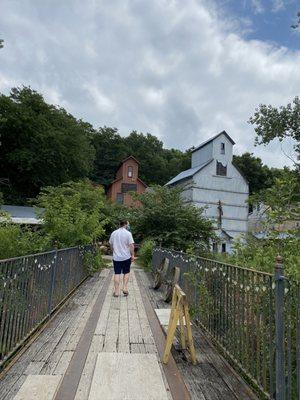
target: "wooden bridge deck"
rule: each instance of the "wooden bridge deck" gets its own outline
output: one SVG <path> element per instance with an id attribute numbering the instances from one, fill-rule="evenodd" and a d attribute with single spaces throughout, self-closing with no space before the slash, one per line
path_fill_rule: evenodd
<path id="1" fill-rule="evenodd" d="M 164 306 L 157 292 L 150 289 L 148 276 L 142 270 L 134 269 L 131 277 L 129 297 L 112 298 L 112 270 L 106 269 L 86 281 L 67 302 L 57 315 L 52 319 L 40 334 L 0 378 L 0 400 L 47 400 L 95 400 L 99 398 L 107 400 L 128 399 L 161 399 L 165 400 L 202 399 L 210 400 L 219 399 L 251 399 L 255 398 L 243 382 L 200 334 L 195 335 L 199 362 L 198 366 L 191 366 L 173 351 L 177 366 L 172 358 L 169 366 L 163 366 L 160 361 L 164 337 L 157 327 L 158 321 L 153 318 L 153 309 L 149 310 L 150 300 L 154 307 Z"/>

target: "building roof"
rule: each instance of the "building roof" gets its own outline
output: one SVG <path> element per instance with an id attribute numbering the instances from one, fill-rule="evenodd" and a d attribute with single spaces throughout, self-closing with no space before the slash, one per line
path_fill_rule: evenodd
<path id="1" fill-rule="evenodd" d="M 165 186 L 168 186 L 183 180 L 190 178 L 210 163 L 213 159 L 210 159 L 210 160 L 196 167 L 192 168 L 191 168 L 180 173 L 168 182 Z"/>
<path id="2" fill-rule="evenodd" d="M 226 131 L 223 131 L 221 132 L 209 139 L 204 142 L 194 149 L 193 148 L 192 153 L 198 150 L 214 140 L 218 137 L 223 134 L 227 137 L 230 142 L 234 145 L 235 143 L 232 138 L 228 135 Z"/>
<path id="3" fill-rule="evenodd" d="M 38 208 L 23 206 L 4 205 L 0 207 L 1 210 L 9 215 L 13 223 L 20 224 L 28 224 L 37 225 L 42 224 L 42 219 L 38 216 L 40 215 L 37 214 L 45 212 L 43 208 Z"/>

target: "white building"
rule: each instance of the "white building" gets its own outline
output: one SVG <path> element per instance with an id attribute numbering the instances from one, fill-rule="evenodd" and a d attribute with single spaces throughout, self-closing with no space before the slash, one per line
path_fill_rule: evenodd
<path id="1" fill-rule="evenodd" d="M 193 150 L 192 155 L 192 164 L 190 169 L 182 172 L 175 177 L 166 184 L 168 186 L 182 185 L 184 189 L 183 195 L 187 202 L 200 207 L 207 207 L 203 215 L 213 220 L 221 242 L 213 244 L 213 250 L 220 252 L 230 252 L 232 241 L 246 234 L 248 229 L 248 202 L 249 189 L 248 182 L 239 170 L 232 163 L 232 148 L 235 143 L 227 133 L 223 131 L 205 142 Z"/>

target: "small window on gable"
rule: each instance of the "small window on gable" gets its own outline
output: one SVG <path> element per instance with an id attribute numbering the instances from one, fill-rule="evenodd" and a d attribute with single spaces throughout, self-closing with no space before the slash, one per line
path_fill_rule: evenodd
<path id="1" fill-rule="evenodd" d="M 132 166 L 128 166 L 128 177 L 131 178 L 133 177 L 133 167 Z"/>
<path id="2" fill-rule="evenodd" d="M 226 164 L 224 167 L 223 164 L 221 162 L 217 161 L 216 168 L 216 175 L 223 176 L 227 176 L 227 168 Z"/>
<path id="3" fill-rule="evenodd" d="M 221 145 L 221 149 L 220 153 L 223 154 L 225 154 L 225 143 L 222 142 Z"/>

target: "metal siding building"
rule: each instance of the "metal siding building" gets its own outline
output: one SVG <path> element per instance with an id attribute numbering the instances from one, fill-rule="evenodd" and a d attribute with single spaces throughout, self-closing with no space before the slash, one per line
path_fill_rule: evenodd
<path id="1" fill-rule="evenodd" d="M 241 173 L 232 163 L 232 150 L 235 143 L 225 131 L 223 131 L 194 149 L 192 155 L 192 168 L 179 174 L 165 185 L 169 186 L 182 185 L 184 188 L 183 195 L 186 201 L 200 207 L 208 207 L 204 211 L 204 215 L 208 218 L 213 220 L 219 236 L 222 242 L 214 250 L 230 252 L 233 239 L 239 238 L 248 232 L 248 203 L 249 189 L 248 182 Z"/>

